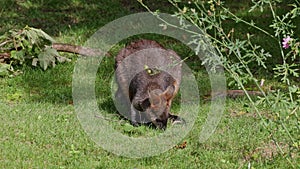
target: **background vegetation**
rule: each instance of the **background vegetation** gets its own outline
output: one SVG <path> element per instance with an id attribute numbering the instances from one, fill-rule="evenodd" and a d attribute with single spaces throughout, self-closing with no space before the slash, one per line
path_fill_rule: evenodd
<path id="1" fill-rule="evenodd" d="M 194 58 L 194 52 L 177 41 L 171 38 L 152 34 L 136 36 L 125 40 L 115 46 L 110 52 L 112 56 L 116 55 L 120 49 L 133 39 L 142 38 L 155 39 L 167 48 L 175 50 L 180 56 L 190 58 L 186 61 L 191 68 L 198 82 L 201 96 L 201 109 L 194 128 L 182 142 L 170 150 L 158 156 L 140 159 L 130 159 L 112 154 L 99 147 L 85 134 L 76 117 L 72 103 L 72 75 L 77 56 L 73 54 L 60 53 L 59 55 L 71 61 L 45 70 L 32 66 L 32 62 L 12 63 L 13 69 L 8 75 L 0 77 L 0 114 L 1 120 L 0 145 L 0 168 L 7 168 L 285 168 L 298 168 L 300 163 L 299 144 L 299 93 L 299 78 L 288 73 L 289 84 L 282 79 L 283 75 L 276 76 L 276 66 L 283 65 L 284 60 L 283 56 L 288 56 L 289 50 L 284 50 L 281 46 L 282 38 L 288 35 L 293 35 L 295 45 L 300 32 L 299 28 L 300 22 L 298 16 L 290 19 L 295 27 L 287 28 L 293 32 L 280 33 L 275 39 L 243 21 L 251 22 L 273 35 L 277 32 L 271 26 L 274 18 L 272 12 L 268 6 L 269 1 L 262 1 L 252 12 L 248 12 L 254 4 L 250 1 L 228 0 L 222 6 L 218 5 L 218 1 L 205 1 L 203 7 L 196 8 L 192 2 L 164 1 L 149 0 L 143 5 L 137 1 L 115 0 L 110 1 L 90 0 L 67 0 L 63 1 L 53 0 L 46 1 L 40 0 L 2 0 L 0 4 L 0 34 L 4 34 L 12 30 L 20 30 L 28 26 L 38 28 L 50 35 L 55 41 L 73 44 L 82 45 L 96 31 L 107 23 L 122 16 L 133 13 L 150 10 L 171 13 L 177 12 L 177 17 L 186 17 L 193 16 L 193 9 L 197 9 L 199 14 L 210 11 L 213 15 L 204 17 L 205 29 L 212 25 L 213 29 L 206 29 L 207 33 L 211 35 L 212 39 L 221 40 L 224 34 L 218 34 L 215 28 L 223 28 L 223 32 L 228 36 L 228 40 L 216 45 L 220 47 L 220 55 L 230 59 L 230 62 L 224 62 L 227 70 L 229 88 L 234 89 L 243 88 L 251 90 L 264 90 L 268 95 L 259 99 L 243 97 L 227 99 L 224 115 L 214 135 L 205 143 L 198 143 L 201 126 L 205 120 L 210 104 L 207 98 L 210 93 L 210 85 L 207 74 L 199 61 Z M 112 102 L 110 90 L 110 85 L 114 64 L 113 57 L 107 57 L 101 64 L 97 75 L 96 88 L 100 108 L 104 110 L 115 128 L 128 135 L 135 136 L 156 134 L 160 132 L 144 126 L 134 128 L 118 116 Z M 247 67 L 229 67 L 240 63 L 238 54 L 229 54 L 229 42 L 233 42 L 234 51 L 238 49 L 245 53 L 254 48 L 236 43 L 247 39 L 247 33 L 252 34 L 251 43 L 259 46 L 265 50 L 263 57 L 268 53 L 272 56 L 263 61 L 267 68 L 257 64 L 257 60 L 247 61 Z M 286 1 L 274 4 L 272 0 L 272 5 L 277 16 L 281 17 L 293 9 L 289 4 L 300 4 L 296 1 Z M 299 69 L 299 52 L 295 59 L 288 57 L 286 66 L 296 64 L 292 69 Z M 229 9 L 234 15 L 223 20 L 218 19 L 224 11 L 222 7 Z M 253 79 L 265 79 L 264 86 L 257 86 Z M 176 112 L 180 106 L 175 104 L 172 111 Z M 237 22 L 235 16 L 244 20 Z M 236 71 L 239 77 L 232 76 Z M 191 21 L 197 21 L 197 18 L 191 18 Z M 253 76 L 249 76 L 248 68 Z M 187 146 L 181 147 L 185 141 Z M 260 6 L 265 7 L 262 12 Z"/>

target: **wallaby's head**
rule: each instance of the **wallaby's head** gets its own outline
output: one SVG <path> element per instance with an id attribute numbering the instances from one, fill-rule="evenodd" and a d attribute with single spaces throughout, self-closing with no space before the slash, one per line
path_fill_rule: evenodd
<path id="1" fill-rule="evenodd" d="M 163 91 L 159 89 L 155 89 L 151 91 L 148 92 L 149 96 L 150 97 L 146 99 L 145 102 L 148 102 L 149 106 L 146 110 L 146 112 L 151 121 L 157 128 L 162 129 L 166 129 L 170 110 L 170 104 L 172 100 L 174 95 L 175 87 L 173 84 L 172 86 L 168 86 L 166 90 L 164 91 Z"/>

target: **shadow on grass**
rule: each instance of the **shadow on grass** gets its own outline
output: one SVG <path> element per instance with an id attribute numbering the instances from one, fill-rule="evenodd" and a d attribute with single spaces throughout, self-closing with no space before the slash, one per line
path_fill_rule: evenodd
<path id="1" fill-rule="evenodd" d="M 0 31 L 2 33 L 10 29 L 15 28 L 21 28 L 27 25 L 41 29 L 53 36 L 59 36 L 59 32 L 63 32 L 66 30 L 71 30 L 70 28 L 80 29 L 78 30 L 87 29 L 92 30 L 97 29 L 112 20 L 125 15 L 129 12 L 123 8 L 119 1 L 115 0 L 107 2 L 107 3 L 96 0 L 89 0 L 87 1 L 83 0 L 74 2 L 73 0 L 69 0 L 61 1 L 57 0 L 41 1 L 19 1 L 5 0 L 0 3 L 1 14 L 0 12 L 1 18 L 0 25 L 4 25 L 6 26 L 1 26 Z M 89 33 L 88 30 L 84 31 Z"/>
<path id="2" fill-rule="evenodd" d="M 76 30 L 83 31 L 84 36 L 89 36 L 103 25 L 113 20 L 132 13 L 147 11 L 136 1 L 116 0 L 105 1 L 93 0 L 63 0 L 65 1 L 55 0 L 42 1 L 36 0 L 23 1 L 7 0 L 0 1 L 0 35 L 10 29 L 21 28 L 25 27 L 27 25 L 41 29 L 53 36 L 60 36 L 61 32 Z M 160 8 L 163 12 L 171 11 L 171 6 L 169 3 L 156 0 L 152 0 L 146 3 L 154 10 Z"/>

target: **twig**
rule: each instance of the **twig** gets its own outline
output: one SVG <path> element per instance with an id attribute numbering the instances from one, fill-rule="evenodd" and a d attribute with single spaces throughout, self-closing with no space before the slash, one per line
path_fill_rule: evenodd
<path id="1" fill-rule="evenodd" d="M 10 42 L 12 42 L 12 40 L 8 40 L 6 41 L 5 41 L 0 44 L 0 47 L 5 45 L 6 44 Z"/>
<path id="2" fill-rule="evenodd" d="M 0 59 L 9 59 L 10 57 L 10 53 L 0 53 Z"/>

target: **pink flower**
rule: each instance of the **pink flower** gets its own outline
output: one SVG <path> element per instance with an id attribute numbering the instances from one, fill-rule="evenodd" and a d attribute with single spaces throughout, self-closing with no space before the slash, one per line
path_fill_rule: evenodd
<path id="1" fill-rule="evenodd" d="M 283 42 L 282 43 L 284 49 L 290 48 L 289 47 L 289 41 L 293 40 L 289 37 L 291 36 L 287 36 L 286 38 L 283 38 Z"/>

